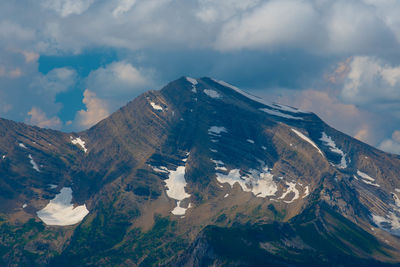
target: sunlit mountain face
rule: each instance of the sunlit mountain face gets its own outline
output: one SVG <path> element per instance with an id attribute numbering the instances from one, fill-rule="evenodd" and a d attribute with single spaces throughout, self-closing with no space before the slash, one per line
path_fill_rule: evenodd
<path id="1" fill-rule="evenodd" d="M 225 82 L 209 78 L 182 77 L 159 90 L 144 93 L 86 131 L 75 133 L 67 133 L 29 126 L 4 119 L 0 120 L 0 237 L 0 259 L 5 266 L 77 266 L 84 265 L 107 266 L 260 266 L 270 264 L 275 266 L 336 265 L 376 266 L 400 263 L 400 157 L 380 151 L 330 127 L 315 114 L 257 97 Z"/>

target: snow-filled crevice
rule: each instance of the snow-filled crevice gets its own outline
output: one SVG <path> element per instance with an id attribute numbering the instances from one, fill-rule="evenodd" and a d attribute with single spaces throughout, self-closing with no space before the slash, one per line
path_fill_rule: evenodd
<path id="1" fill-rule="evenodd" d="M 27 148 L 24 143 L 19 143 L 19 147 L 26 149 L 27 149 Z"/>
<path id="2" fill-rule="evenodd" d="M 319 148 L 310 138 L 306 136 L 302 133 L 299 131 L 295 129 L 291 128 L 292 131 L 298 136 L 302 139 L 310 144 L 315 148 L 316 148 L 321 155 L 323 155 L 322 151 Z"/>
<path id="3" fill-rule="evenodd" d="M 224 81 L 213 79 L 212 80 L 220 85 L 231 89 L 245 97 L 253 101 L 263 105 L 273 110 L 279 110 L 292 113 L 304 113 L 302 114 L 310 113 L 292 107 L 276 103 L 269 103 L 263 99 L 259 97 L 253 95 L 242 90 L 237 87 L 230 84 Z M 301 119 L 303 118 L 296 117 L 292 117 L 295 119 Z M 279 113 L 282 114 L 284 113 Z"/>
<path id="4" fill-rule="evenodd" d="M 338 168 L 343 169 L 347 168 L 348 164 L 346 157 L 346 155 L 342 150 L 337 147 L 335 142 L 334 142 L 330 136 L 329 136 L 324 132 L 323 131 L 322 136 L 320 139 L 326 147 L 327 145 L 329 149 L 329 150 L 334 153 L 338 154 L 341 156 L 341 160 L 339 164 L 336 165 Z"/>
<path id="5" fill-rule="evenodd" d="M 193 93 L 197 93 L 197 89 L 196 86 L 198 83 L 196 79 L 189 77 L 185 77 L 187 81 L 191 83 L 192 87 L 192 91 Z"/>
<path id="6" fill-rule="evenodd" d="M 78 146 L 86 153 L 87 153 L 87 148 L 85 146 L 85 141 L 83 141 L 80 137 L 74 138 L 71 136 L 70 135 L 71 143 Z"/>
<path id="7" fill-rule="evenodd" d="M 371 185 L 376 187 L 380 187 L 380 185 L 376 183 L 374 178 L 365 173 L 360 171 L 361 170 L 357 170 L 357 176 L 355 175 L 353 176 L 357 179 L 360 178 L 362 182 L 364 182 L 366 184 Z"/>
<path id="8" fill-rule="evenodd" d="M 38 172 L 40 172 L 39 166 L 37 164 L 34 160 L 31 154 L 29 154 L 28 157 L 32 166 L 32 168 Z"/>
<path id="9" fill-rule="evenodd" d="M 284 118 L 286 119 L 297 120 L 303 120 L 303 118 L 302 117 L 298 117 L 294 116 L 284 113 L 281 112 L 277 110 L 266 108 L 261 108 L 260 110 L 270 115 L 271 115 Z"/>
<path id="10" fill-rule="evenodd" d="M 208 134 L 211 138 L 211 141 L 215 143 L 218 142 L 218 138 L 220 138 L 222 133 L 226 133 L 228 132 L 226 128 L 221 126 L 213 126 L 208 129 Z"/>

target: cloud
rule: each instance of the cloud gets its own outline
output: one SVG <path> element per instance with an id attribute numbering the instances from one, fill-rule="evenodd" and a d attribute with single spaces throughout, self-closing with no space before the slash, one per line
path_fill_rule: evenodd
<path id="1" fill-rule="evenodd" d="M 286 45 L 294 44 L 303 40 L 309 43 L 313 38 L 310 29 L 317 27 L 317 14 L 312 5 L 308 1 L 285 0 L 280 1 L 272 0 L 260 7 L 238 19 L 236 18 L 224 25 L 221 32 L 216 41 L 216 48 L 223 50 L 232 50 L 244 48 L 261 48 L 276 47 L 283 44 Z"/>
<path id="2" fill-rule="evenodd" d="M 368 125 L 364 124 L 355 132 L 354 137 L 355 138 L 359 140 L 367 143 L 371 143 L 371 134 L 374 134 L 371 132 L 373 132 Z"/>
<path id="3" fill-rule="evenodd" d="M 90 73 L 87 79 L 87 88 L 96 93 L 101 98 L 113 101 L 121 100 L 126 101 L 126 97 L 133 97 L 144 91 L 150 89 L 147 87 L 153 83 L 153 71 L 151 70 L 137 68 L 125 61 L 118 62 L 114 62 L 104 67 L 102 67 Z"/>
<path id="4" fill-rule="evenodd" d="M 400 2 L 391 0 L 363 0 L 362 2 L 366 3 L 368 5 L 373 8 L 378 16 L 384 21 L 387 26 L 394 34 L 395 35 L 398 42 L 400 41 L 400 18 L 398 15 L 400 12 Z"/>
<path id="5" fill-rule="evenodd" d="M 389 108 L 393 110 L 393 104 L 397 105 L 397 111 L 400 111 L 400 66 L 392 66 L 388 63 L 374 57 L 362 56 L 355 56 L 349 64 L 349 70 L 347 75 L 345 78 L 343 87 L 341 91 L 341 96 L 344 101 L 363 106 L 367 106 L 371 109 L 373 108 L 382 109 Z"/>
<path id="6" fill-rule="evenodd" d="M 86 110 L 82 110 L 78 111 L 75 119 L 76 127 L 79 129 L 84 129 L 88 128 L 92 126 L 109 115 L 109 111 L 107 103 L 103 100 L 97 97 L 95 93 L 90 91 L 87 88 L 84 92 L 83 102 L 86 106 Z"/>
<path id="7" fill-rule="evenodd" d="M 137 0 L 120 0 L 116 8 L 114 9 L 112 13 L 114 17 L 118 17 L 123 14 L 127 12 L 135 5 L 136 1 Z"/>
<path id="8" fill-rule="evenodd" d="M 390 22 L 382 19 L 378 9 L 362 1 L 332 1 L 328 9 L 325 9 L 320 19 L 325 25 L 326 36 L 322 47 L 324 51 L 329 51 L 337 53 L 363 53 L 370 52 L 381 53 L 387 49 L 393 48 L 398 45 L 393 31 L 389 26 Z"/>
<path id="9" fill-rule="evenodd" d="M 256 49 L 275 50 L 283 47 L 298 48 L 319 54 L 327 53 L 332 54 L 363 53 L 373 52 L 381 54 L 398 46 L 400 38 L 396 38 L 396 35 L 400 36 L 400 30 L 392 25 L 395 20 L 396 25 L 400 26 L 400 21 L 394 13 L 383 9 L 381 5 L 373 5 L 367 1 L 344 1 L 280 0 L 271 0 L 258 5 L 251 9 L 240 13 L 223 23 L 221 30 L 216 37 L 215 47 L 219 50 L 226 51 L 245 49 Z M 208 21 L 215 16 L 215 9 L 206 10 L 203 21 Z M 399 11 L 400 5 L 396 4 Z"/>
<path id="10" fill-rule="evenodd" d="M 58 93 L 67 91 L 75 85 L 77 78 L 77 74 L 75 70 L 69 68 L 63 67 L 65 68 L 57 68 L 53 69 L 45 75 L 41 75 L 35 78 L 30 86 L 32 89 L 44 94 L 48 94 L 50 91 L 53 96 Z"/>
<path id="11" fill-rule="evenodd" d="M 397 130 L 393 132 L 392 137 L 393 140 L 400 143 L 400 130 Z"/>
<path id="12" fill-rule="evenodd" d="M 256 6 L 261 0 L 224 0 L 220 1 L 208 0 L 199 0 L 198 3 L 199 7 L 196 11 L 196 15 L 202 22 L 207 23 L 214 23 L 218 21 L 225 21 L 230 18 L 240 13 L 248 10 Z"/>
<path id="13" fill-rule="evenodd" d="M 78 53 L 94 46 L 105 46 L 117 49 L 125 48 L 134 51 L 151 47 L 155 48 L 172 49 L 178 46 L 185 48 L 216 49 L 220 51 L 233 51 L 243 49 L 279 50 L 285 48 L 301 49 L 318 54 L 385 53 L 391 50 L 394 54 L 400 41 L 400 5 L 397 1 L 351 0 L 322 1 L 318 0 L 218 0 L 197 0 L 181 2 L 169 0 L 113 0 L 107 1 L 85 0 L 50 0 L 30 1 L 22 0 L 21 4 L 12 6 L 0 3 L 1 14 L 5 19 L 0 24 L 0 35 L 10 39 L 20 39 L 31 40 L 30 48 L 34 47 L 35 51 L 50 54 L 58 54 L 68 52 Z M 16 14 L 21 14 L 27 9 L 31 13 L 23 19 L 17 19 Z"/>
<path id="14" fill-rule="evenodd" d="M 0 66 L 0 77 L 3 77 L 12 78 L 12 79 L 20 77 L 23 74 L 20 68 L 10 69 L 3 66 Z"/>
<path id="15" fill-rule="evenodd" d="M 384 151 L 396 154 L 400 154 L 400 130 L 397 130 L 392 133 L 392 137 L 388 139 L 383 140 L 379 145 L 378 148 Z"/>
<path id="16" fill-rule="evenodd" d="M 57 13 L 63 17 L 67 17 L 71 15 L 79 15 L 86 11 L 92 4 L 95 0 L 43 0 L 42 5 L 46 8 L 56 11 Z"/>
<path id="17" fill-rule="evenodd" d="M 10 71 L 9 74 L 10 77 L 13 78 L 17 78 L 21 76 L 22 74 L 22 72 L 20 68 L 15 68 L 15 69 Z"/>
<path id="18" fill-rule="evenodd" d="M 34 40 L 35 36 L 35 31 L 31 29 L 26 28 L 14 22 L 6 20 L 2 20 L 4 21 L 0 21 L 0 42 L 3 42 L 7 40 L 18 41 L 27 41 Z"/>
<path id="19" fill-rule="evenodd" d="M 29 51 L 22 51 L 20 52 L 24 55 L 25 59 L 25 62 L 28 63 L 35 62 L 39 59 L 40 55 L 37 53 Z"/>
<path id="20" fill-rule="evenodd" d="M 27 114 L 31 117 L 25 121 L 29 124 L 34 125 L 44 128 L 61 129 L 62 124 L 61 120 L 57 117 L 48 118 L 46 114 L 40 109 L 36 107 L 32 107 L 32 108 Z"/>

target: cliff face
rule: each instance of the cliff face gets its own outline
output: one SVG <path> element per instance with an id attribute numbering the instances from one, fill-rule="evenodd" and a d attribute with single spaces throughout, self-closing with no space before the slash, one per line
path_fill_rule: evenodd
<path id="1" fill-rule="evenodd" d="M 271 104 L 223 82 L 208 78 L 194 79 L 184 77 L 169 84 L 160 91 L 148 91 L 87 131 L 69 134 L 32 127 L 4 120 L 0 121 L 0 152 L 7 156 L 0 161 L 1 204 L 2 222 L 1 256 L 6 266 L 12 263 L 66 265 L 163 265 L 182 266 L 286 264 L 302 265 L 329 262 L 337 264 L 381 264 L 400 261 L 400 199 L 400 157 L 381 152 L 328 126 L 314 114 L 278 104 Z M 61 213 L 70 216 L 77 207 L 87 208 L 88 214 L 81 213 L 77 224 L 60 226 L 44 224 L 37 212 L 48 206 L 49 202 L 54 204 L 61 203 L 64 209 Z M 71 196 L 63 199 L 59 193 L 65 188 L 70 188 Z M 62 222 L 63 215 L 56 218 Z M 50 212 L 47 216 L 57 216 Z"/>

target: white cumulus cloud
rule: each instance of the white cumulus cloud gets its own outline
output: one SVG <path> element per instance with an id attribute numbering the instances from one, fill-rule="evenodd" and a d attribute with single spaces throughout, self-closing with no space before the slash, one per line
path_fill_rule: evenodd
<path id="1" fill-rule="evenodd" d="M 107 103 L 103 100 L 97 97 L 95 93 L 87 89 L 84 92 L 83 102 L 86 106 L 86 109 L 78 111 L 75 119 L 76 123 L 76 127 L 81 129 L 84 128 L 88 128 L 92 126 L 109 115 L 109 109 Z"/>
<path id="2" fill-rule="evenodd" d="M 31 117 L 25 121 L 29 124 L 34 125 L 44 128 L 61 129 L 62 124 L 61 120 L 57 117 L 55 116 L 51 118 L 48 118 L 46 114 L 40 109 L 36 107 L 32 107 L 32 108 L 27 114 Z"/>
<path id="3" fill-rule="evenodd" d="M 100 97 L 104 99 L 115 100 L 123 99 L 129 96 L 137 96 L 137 94 L 146 90 L 148 85 L 152 84 L 152 78 L 153 72 L 150 70 L 146 70 L 134 67 L 132 64 L 122 61 L 114 62 L 104 67 L 102 67 L 90 73 L 87 79 L 87 88 L 96 93 Z"/>
<path id="4" fill-rule="evenodd" d="M 366 105 L 384 103 L 393 103 L 394 101 L 398 103 L 400 108 L 400 66 L 393 66 L 388 63 L 374 57 L 362 56 L 355 56 L 349 64 L 349 71 L 345 80 L 341 95 L 344 100 L 351 103 L 362 105 Z"/>
<path id="5" fill-rule="evenodd" d="M 378 146 L 381 150 L 392 153 L 396 154 L 400 154 L 400 130 L 397 130 L 392 133 L 392 137 L 388 139 L 383 140 L 379 146 Z"/>

